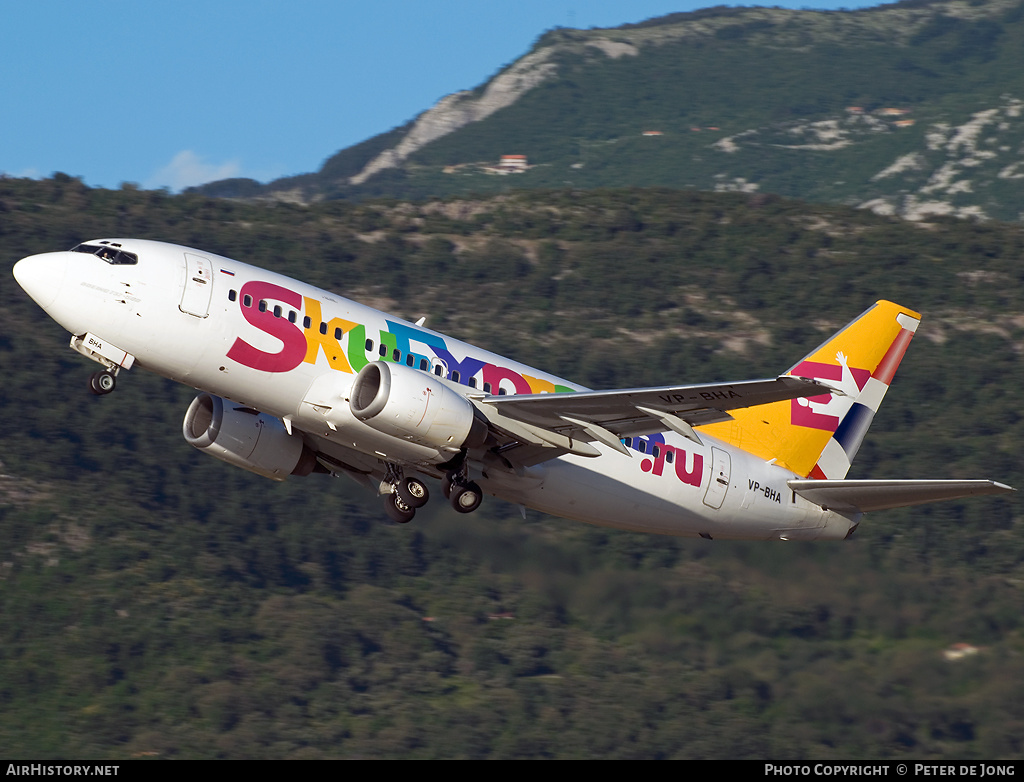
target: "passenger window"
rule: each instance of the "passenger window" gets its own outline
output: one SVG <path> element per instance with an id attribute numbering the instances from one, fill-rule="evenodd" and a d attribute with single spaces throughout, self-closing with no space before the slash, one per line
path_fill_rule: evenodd
<path id="1" fill-rule="evenodd" d="M 415 356 L 411 353 L 406 356 L 406 363 L 408 367 L 413 367 L 415 362 Z"/>
<path id="2" fill-rule="evenodd" d="M 273 308 L 273 313 L 275 317 L 280 318 L 282 314 L 282 307 L 279 305 L 275 305 L 274 310 Z"/>
<path id="3" fill-rule="evenodd" d="M 491 389 L 492 389 L 491 383 L 487 382 L 486 381 L 483 385 L 483 391 L 486 393 L 491 393 Z"/>
<path id="4" fill-rule="evenodd" d="M 652 450 L 652 455 L 654 458 L 658 458 L 660 454 L 660 450 L 659 446 L 655 445 Z"/>
<path id="5" fill-rule="evenodd" d="M 343 335 L 343 331 L 340 327 L 336 327 L 334 333 L 334 339 L 340 342 Z"/>
<path id="6" fill-rule="evenodd" d="M 288 319 L 290 323 L 296 323 L 297 319 L 297 314 L 295 311 L 291 310 L 292 311 L 289 311 Z"/>
<path id="7" fill-rule="evenodd" d="M 307 330 L 311 328 L 311 316 L 304 316 L 303 321 L 303 327 Z"/>
<path id="8" fill-rule="evenodd" d="M 229 291 L 229 296 L 228 294 L 229 301 L 233 302 L 236 301 L 237 297 L 237 292 L 233 289 Z"/>
<path id="9" fill-rule="evenodd" d="M 628 437 L 623 439 L 623 443 L 627 448 L 632 447 L 632 437 Z"/>
<path id="10" fill-rule="evenodd" d="M 328 326 L 326 322 L 321 321 L 319 325 L 319 332 L 323 335 L 327 335 Z"/>
<path id="11" fill-rule="evenodd" d="M 258 308 L 260 312 L 266 312 L 267 310 L 267 302 L 264 300 L 260 300 Z"/>
<path id="12" fill-rule="evenodd" d="M 443 376 L 443 368 L 441 364 L 437 364 L 434 368 L 434 374 L 439 377 Z"/>
<path id="13" fill-rule="evenodd" d="M 387 353 L 387 348 L 386 344 L 381 344 L 378 352 L 381 357 L 386 357 Z"/>
<path id="14" fill-rule="evenodd" d="M 244 307 L 249 308 L 253 305 L 253 300 L 251 295 L 247 294 L 243 296 L 243 300 L 242 302 Z"/>
<path id="15" fill-rule="evenodd" d="M 426 372 L 429 368 L 429 361 L 425 358 L 421 358 L 419 365 L 419 369 Z"/>
<path id="16" fill-rule="evenodd" d="M 665 456 L 665 461 L 671 464 L 674 460 L 674 452 L 671 450 L 667 450 Z"/>
<path id="17" fill-rule="evenodd" d="M 476 378 L 474 377 L 470 377 L 468 381 L 468 385 L 472 388 L 476 388 L 477 384 Z"/>
<path id="18" fill-rule="evenodd" d="M 365 342 L 365 352 L 372 352 L 374 348 L 374 341 L 371 339 L 367 339 Z"/>
<path id="19" fill-rule="evenodd" d="M 451 378 L 454 382 L 459 383 L 460 381 L 460 372 L 458 371 L 453 371 L 451 374 Z"/>
<path id="20" fill-rule="evenodd" d="M 646 443 L 642 440 L 638 439 L 637 446 L 637 450 L 641 453 L 646 453 Z"/>
<path id="21" fill-rule="evenodd" d="M 507 394 L 507 393 L 506 389 L 499 387 L 498 394 L 502 396 Z"/>

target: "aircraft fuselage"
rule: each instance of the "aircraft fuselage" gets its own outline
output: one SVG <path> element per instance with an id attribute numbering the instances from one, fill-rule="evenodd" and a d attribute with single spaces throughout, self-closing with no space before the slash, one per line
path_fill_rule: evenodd
<path id="1" fill-rule="evenodd" d="M 370 362 L 381 361 L 433 375 L 441 384 L 463 395 L 506 395 L 586 391 L 581 386 L 282 275 L 202 251 L 156 242 L 124 239 L 107 241 L 125 262 L 114 262 L 94 254 L 68 251 L 31 256 L 15 266 L 19 282 L 49 315 L 78 339 L 78 350 L 109 365 L 120 350 L 145 369 L 282 420 L 290 428 L 317 438 L 317 450 L 327 458 L 369 475 L 390 462 L 436 477 L 455 451 L 385 433 L 357 418 L 348 405 L 355 375 Z M 622 439 L 630 456 L 597 442 L 597 458 L 570 453 L 520 469 L 509 469 L 487 453 L 472 462 L 473 476 L 484 491 L 517 504 L 593 524 L 668 535 L 763 539 L 844 539 L 857 524 L 860 514 L 841 515 L 803 499 L 786 486 L 796 473 L 702 433 L 697 441 L 671 432 Z"/>

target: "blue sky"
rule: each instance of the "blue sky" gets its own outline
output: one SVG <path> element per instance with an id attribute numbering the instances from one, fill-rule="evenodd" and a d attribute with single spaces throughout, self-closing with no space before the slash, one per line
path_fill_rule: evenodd
<path id="1" fill-rule="evenodd" d="M 334 152 L 406 122 L 448 93 L 476 86 L 524 53 L 539 35 L 552 27 L 607 27 L 723 3 L 680 0 L 312 0 L 177 0 L 173 3 L 132 0 L 35 0 L 7 5 L 0 37 L 0 172 L 22 177 L 46 177 L 57 171 L 80 177 L 91 186 L 118 187 L 123 181 L 172 190 L 230 176 L 248 176 L 262 181 L 316 170 Z M 879 4 L 849 0 L 776 1 L 764 4 L 795 8 L 858 8 Z"/>

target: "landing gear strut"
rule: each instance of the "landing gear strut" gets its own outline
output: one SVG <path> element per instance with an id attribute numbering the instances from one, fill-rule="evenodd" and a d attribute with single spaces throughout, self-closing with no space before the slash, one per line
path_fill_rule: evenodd
<path id="1" fill-rule="evenodd" d="M 93 373 L 89 379 L 89 386 L 90 390 L 94 395 L 101 396 L 111 393 L 116 388 L 116 379 L 114 374 L 108 370 L 104 370 Z"/>

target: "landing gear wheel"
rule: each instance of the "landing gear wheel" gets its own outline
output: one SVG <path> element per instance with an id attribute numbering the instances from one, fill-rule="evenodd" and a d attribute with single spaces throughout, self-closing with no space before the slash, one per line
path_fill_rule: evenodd
<path id="1" fill-rule="evenodd" d="M 392 493 L 384 496 L 384 506 L 385 512 L 390 519 L 398 523 L 407 523 L 411 521 L 415 515 L 415 509 L 406 504 L 397 493 Z"/>
<path id="2" fill-rule="evenodd" d="M 91 375 L 89 381 L 89 386 L 92 393 L 99 396 L 111 393 L 116 388 L 116 379 L 114 375 L 107 371 L 99 371 Z"/>
<path id="3" fill-rule="evenodd" d="M 419 508 L 425 505 L 429 499 L 429 492 L 426 485 L 418 479 L 413 477 L 408 477 L 398 482 L 396 486 L 396 492 L 400 497 L 404 503 L 413 509 Z"/>
<path id="4" fill-rule="evenodd" d="M 475 511 L 480 505 L 483 498 L 481 489 L 474 481 L 464 485 L 455 484 L 452 488 L 450 498 L 451 505 L 457 511 L 461 513 L 469 513 Z"/>

